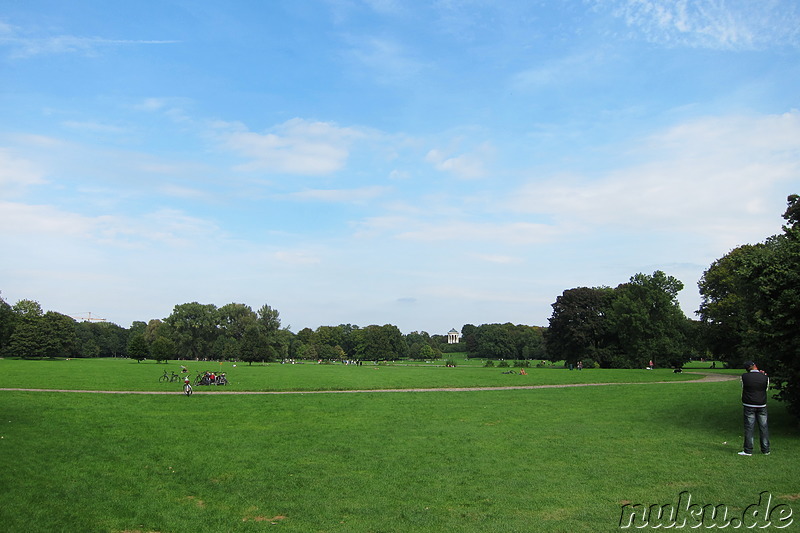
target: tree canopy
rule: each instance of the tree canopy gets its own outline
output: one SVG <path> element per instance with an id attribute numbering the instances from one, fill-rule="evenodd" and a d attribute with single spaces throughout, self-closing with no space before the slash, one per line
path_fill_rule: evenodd
<path id="1" fill-rule="evenodd" d="M 771 236 L 762 243 L 738 247 L 713 263 L 705 272 L 699 283 L 701 297 L 700 316 L 706 326 L 708 347 L 713 354 L 731 365 L 738 366 L 746 359 L 756 360 L 760 368 L 767 370 L 778 390 L 777 398 L 786 401 L 790 411 L 800 418 L 800 197 L 794 194 L 787 197 L 788 206 L 782 217 L 787 221 L 781 234 Z"/>
<path id="2" fill-rule="evenodd" d="M 690 349 L 687 341 L 688 319 L 680 308 L 676 295 L 683 289 L 683 283 L 659 270 L 650 275 L 639 273 L 613 289 L 605 287 L 567 289 L 553 304 L 553 312 L 545 338 L 548 353 L 552 359 L 562 359 L 572 364 L 582 361 L 586 364 L 596 363 L 603 367 L 621 368 L 644 367 L 651 361 L 664 366 L 680 366 L 689 359 Z"/>

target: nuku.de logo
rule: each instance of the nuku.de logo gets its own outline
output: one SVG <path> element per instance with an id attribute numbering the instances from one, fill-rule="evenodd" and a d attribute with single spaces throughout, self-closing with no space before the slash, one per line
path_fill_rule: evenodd
<path id="1" fill-rule="evenodd" d="M 622 506 L 619 525 L 620 529 L 668 528 L 675 529 L 715 528 L 748 529 L 773 527 L 777 529 L 785 528 L 793 524 L 792 509 L 788 504 L 773 504 L 771 494 L 766 490 L 759 494 L 758 502 L 749 505 L 739 514 L 730 512 L 726 504 L 706 504 L 692 503 L 692 496 L 687 490 L 679 493 L 677 503 L 657 504 L 648 505 L 640 504 L 626 504 Z"/>

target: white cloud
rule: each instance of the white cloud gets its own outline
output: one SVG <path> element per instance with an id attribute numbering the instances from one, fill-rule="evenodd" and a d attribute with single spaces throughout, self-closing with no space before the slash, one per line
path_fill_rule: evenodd
<path id="1" fill-rule="evenodd" d="M 9 202 L 0 202 L 0 227 L 20 241 L 42 242 L 73 241 L 78 244 L 111 246 L 121 248 L 147 248 L 152 246 L 185 247 L 202 247 L 202 242 L 213 242 L 221 237 L 220 229 L 212 222 L 185 214 L 174 209 L 162 209 L 138 216 L 106 215 L 87 216 L 48 205 L 33 205 Z"/>
<path id="2" fill-rule="evenodd" d="M 516 212 L 549 215 L 574 229 L 614 228 L 656 234 L 666 230 L 704 236 L 717 242 L 720 248 L 733 247 L 743 243 L 760 241 L 779 230 L 772 221 L 779 217 L 786 196 L 797 188 L 800 171 L 800 112 L 754 117 L 709 117 L 678 125 L 629 148 L 628 157 L 645 162 L 609 171 L 594 179 L 579 176 L 557 177 L 545 182 L 533 181 L 514 193 L 508 204 Z"/>
<path id="3" fill-rule="evenodd" d="M 393 190 L 389 187 L 379 186 L 369 186 L 356 189 L 348 189 L 326 190 L 321 189 L 307 190 L 291 194 L 290 197 L 295 199 L 317 201 L 336 203 L 364 203 L 387 194 Z"/>
<path id="4" fill-rule="evenodd" d="M 13 26 L 6 24 L 0 27 L 0 45 L 6 45 L 11 49 L 10 58 L 22 59 L 40 55 L 79 53 L 86 55 L 94 55 L 109 47 L 151 45 L 175 44 L 181 42 L 173 40 L 146 40 L 124 39 L 111 39 L 99 37 L 89 37 L 69 35 L 37 36 L 32 36 Z"/>
<path id="5" fill-rule="evenodd" d="M 486 176 L 487 172 L 485 168 L 485 160 L 490 157 L 493 151 L 488 144 L 484 144 L 475 151 L 451 156 L 445 152 L 439 149 L 431 149 L 426 156 L 425 160 L 433 165 L 436 170 L 449 173 L 458 178 L 466 180 L 482 178 Z"/>
<path id="6" fill-rule="evenodd" d="M 465 220 L 457 220 L 441 216 L 431 212 L 427 212 L 418 218 L 400 215 L 389 215 L 368 218 L 358 223 L 356 237 L 375 237 L 388 234 L 391 238 L 408 241 L 431 243 L 460 243 L 467 240 L 475 245 L 490 243 L 497 243 L 509 245 L 523 245 L 536 244 L 553 241 L 558 232 L 554 227 L 550 225 L 525 222 L 481 222 Z"/>
<path id="7" fill-rule="evenodd" d="M 296 118 L 275 127 L 270 132 L 262 134 L 249 131 L 241 125 L 224 124 L 228 131 L 221 132 L 221 138 L 226 148 L 250 160 L 249 162 L 239 166 L 238 170 L 305 175 L 324 175 L 333 173 L 343 168 L 347 162 L 350 144 L 356 139 L 363 137 L 362 133 L 352 128 L 342 128 L 327 122 L 314 122 Z M 217 129 L 224 125 L 218 124 Z"/>
<path id="8" fill-rule="evenodd" d="M 44 176 L 44 171 L 31 161 L 17 157 L 8 150 L 0 148 L 0 194 L 6 197 L 24 192 L 29 187 L 35 185 L 40 185 L 46 183 Z"/>
<path id="9" fill-rule="evenodd" d="M 768 46 L 798 46 L 800 42 L 800 12 L 796 3 L 791 0 L 753 2 L 747 1 L 689 0 L 595 0 L 597 10 L 610 10 L 612 15 L 621 19 L 640 36 L 649 41 L 669 45 L 679 45 L 720 49 L 758 49 Z"/>
<path id="10" fill-rule="evenodd" d="M 127 131 L 125 128 L 94 121 L 65 121 L 61 124 L 67 128 L 75 130 L 99 133 L 123 133 Z"/>
<path id="11" fill-rule="evenodd" d="M 505 255 L 481 254 L 472 254 L 472 257 L 487 262 L 497 264 L 513 264 L 523 262 L 522 258 Z"/>
<path id="12" fill-rule="evenodd" d="M 559 58 L 521 71 L 514 75 L 511 80 L 511 86 L 514 91 L 522 91 L 553 86 L 562 86 L 572 84 L 578 79 L 582 80 L 596 76 L 597 71 L 603 67 L 603 58 L 598 51 L 592 51 Z"/>
<path id="13" fill-rule="evenodd" d="M 288 251 L 284 250 L 282 251 L 275 252 L 274 257 L 279 261 L 291 265 L 311 265 L 320 263 L 320 258 L 315 254 L 305 251 Z"/>
<path id="14" fill-rule="evenodd" d="M 357 67 L 366 69 L 367 73 L 377 81 L 386 84 L 404 81 L 417 77 L 428 68 L 428 63 L 414 58 L 405 46 L 391 39 L 375 37 L 352 37 L 348 39 L 350 47 L 346 54 Z"/>

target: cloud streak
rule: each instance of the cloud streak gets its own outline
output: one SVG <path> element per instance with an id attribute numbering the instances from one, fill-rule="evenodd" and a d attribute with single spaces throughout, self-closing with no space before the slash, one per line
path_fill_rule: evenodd
<path id="1" fill-rule="evenodd" d="M 264 133 L 258 133 L 250 131 L 240 124 L 218 124 L 217 129 L 224 128 L 218 135 L 224 147 L 249 161 L 236 166 L 238 170 L 318 176 L 334 173 L 344 167 L 349 155 L 349 148 L 353 141 L 362 137 L 363 133 L 351 128 L 342 128 L 327 122 L 310 121 L 296 117 Z"/>
<path id="2" fill-rule="evenodd" d="M 95 55 L 106 49 L 120 47 L 155 45 L 168 45 L 181 43 L 176 40 L 147 40 L 125 39 L 112 39 L 94 36 L 90 37 L 72 35 L 36 36 L 28 36 L 18 28 L 7 24 L 0 24 L 0 45 L 9 48 L 9 56 L 14 59 L 24 59 L 36 56 L 68 54 L 75 53 L 87 55 Z"/>
<path id="3" fill-rule="evenodd" d="M 796 47 L 800 45 L 800 10 L 795 2 L 762 2 L 702 0 L 619 0 L 615 1 L 595 0 L 596 9 L 609 12 L 621 20 L 637 35 L 651 42 L 675 46 L 686 46 L 704 48 L 741 50 L 760 49 L 770 46 L 789 46 Z"/>

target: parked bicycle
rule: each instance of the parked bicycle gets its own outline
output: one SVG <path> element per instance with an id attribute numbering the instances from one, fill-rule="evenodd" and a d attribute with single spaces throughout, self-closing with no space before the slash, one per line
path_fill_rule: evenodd
<path id="1" fill-rule="evenodd" d="M 189 379 L 187 375 L 184 380 L 184 386 L 183 388 L 184 392 L 187 396 L 191 396 L 193 392 L 193 390 Z"/>
<path id="2" fill-rule="evenodd" d="M 171 375 L 167 373 L 166 369 L 163 375 L 159 378 L 159 382 L 163 383 L 170 382 L 177 382 L 180 376 L 173 371 L 172 370 Z"/>
<path id="3" fill-rule="evenodd" d="M 211 372 L 205 371 L 207 372 L 201 372 L 195 377 L 194 382 L 195 386 L 216 385 L 227 385 L 228 383 L 225 373 L 217 373 Z"/>

